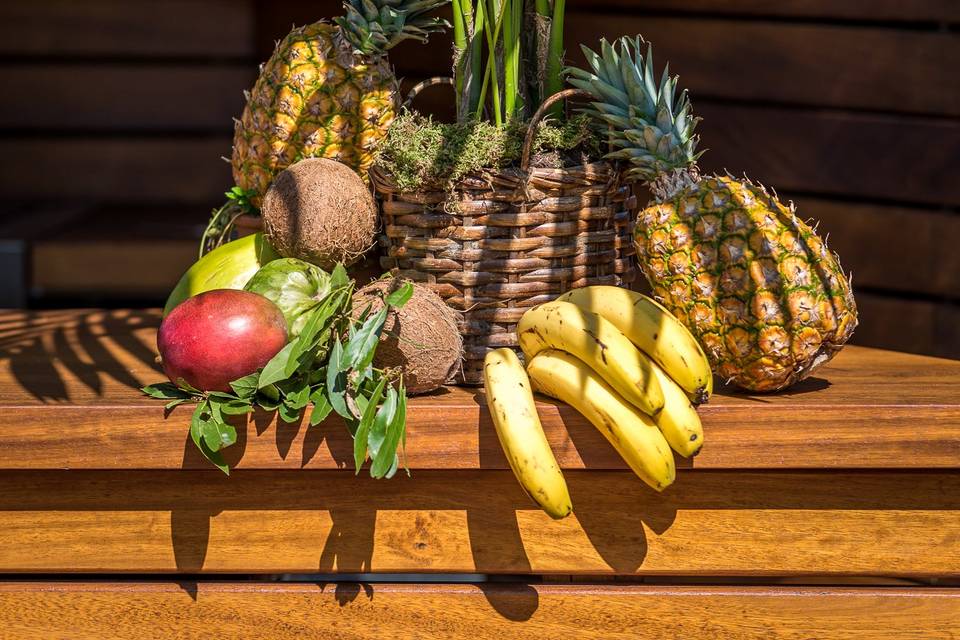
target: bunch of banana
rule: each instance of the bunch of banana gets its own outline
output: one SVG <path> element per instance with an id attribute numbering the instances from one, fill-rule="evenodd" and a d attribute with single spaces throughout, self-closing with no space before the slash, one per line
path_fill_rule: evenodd
<path id="1" fill-rule="evenodd" d="M 501 442 L 516 476 L 527 492 L 549 514 L 557 519 L 571 513 L 569 494 L 537 417 L 531 390 L 570 404 L 599 429 L 638 477 L 659 492 L 675 481 L 675 464 L 670 448 L 686 458 L 695 455 L 703 444 L 703 430 L 694 405 L 707 401 L 713 389 L 713 378 L 706 356 L 694 337 L 673 315 L 649 297 L 614 286 L 595 286 L 572 290 L 554 301 L 530 309 L 522 317 L 517 328 L 519 342 L 526 359 L 526 371 L 512 350 L 500 349 L 487 354 L 484 370 L 488 405 Z"/>

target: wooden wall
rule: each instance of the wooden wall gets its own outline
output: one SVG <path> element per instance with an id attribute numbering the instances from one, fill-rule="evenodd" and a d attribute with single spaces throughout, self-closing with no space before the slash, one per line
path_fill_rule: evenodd
<path id="1" fill-rule="evenodd" d="M 580 61 L 577 43 L 641 32 L 655 43 L 657 53 L 691 90 L 696 112 L 705 119 L 701 127 L 705 169 L 746 173 L 796 201 L 803 216 L 816 219 L 854 277 L 863 321 L 854 339 L 859 343 L 960 358 L 960 1 L 951 0 L 785 0 L 777 3 L 754 0 L 569 0 L 568 57 Z M 113 302 L 158 300 L 192 256 L 201 225 L 230 182 L 229 167 L 219 158 L 230 154 L 231 119 L 242 110 L 242 90 L 252 83 L 257 65 L 292 25 L 337 13 L 338 0 L 14 0 L 0 5 L 0 79 L 6 90 L 0 105 L 0 238 L 29 238 L 31 284 L 40 300 Z M 439 37 L 431 50 L 403 44 L 391 58 L 407 82 L 448 72 L 447 41 Z M 443 88 L 424 96 L 424 108 L 440 108 Z"/>

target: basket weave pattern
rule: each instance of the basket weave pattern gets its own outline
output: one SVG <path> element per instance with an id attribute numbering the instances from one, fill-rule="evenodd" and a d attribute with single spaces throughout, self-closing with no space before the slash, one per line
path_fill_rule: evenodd
<path id="1" fill-rule="evenodd" d="M 602 161 L 571 168 L 511 169 L 465 177 L 452 190 L 440 188 L 404 194 L 381 168 L 374 166 L 371 171 L 372 184 L 381 200 L 384 226 L 382 266 L 417 282 L 425 283 L 461 314 L 460 329 L 464 339 L 464 365 L 459 383 L 480 384 L 484 354 L 492 348 L 517 347 L 516 322 L 529 307 L 552 300 L 569 289 L 598 284 L 622 285 L 634 279 L 632 232 L 635 202 L 628 186 L 620 184 L 618 167 L 611 163 Z"/>

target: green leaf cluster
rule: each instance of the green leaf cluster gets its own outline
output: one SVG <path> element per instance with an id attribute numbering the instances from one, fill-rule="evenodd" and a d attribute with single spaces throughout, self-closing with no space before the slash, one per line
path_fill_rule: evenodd
<path id="1" fill-rule="evenodd" d="M 187 402 L 196 402 L 190 428 L 191 439 L 202 454 L 225 473 L 230 471 L 220 451 L 236 442 L 236 429 L 230 422 L 231 417 L 248 413 L 256 408 L 277 413 L 281 421 L 298 424 L 311 404 L 308 425 L 313 428 L 334 412 L 341 416 L 354 439 L 354 460 L 357 473 L 369 457 L 372 478 L 393 477 L 399 465 L 398 449 L 405 444 L 406 394 L 400 372 L 375 369 L 372 364 L 389 311 L 406 303 L 414 292 L 409 282 L 384 297 L 384 308 L 373 314 L 367 308 L 354 319 L 352 306 L 353 282 L 340 264 L 330 274 L 328 291 L 314 306 L 302 314 L 299 332 L 261 369 L 230 383 L 232 392 L 202 392 L 179 380 L 178 384 L 162 383 L 146 386 L 141 390 L 148 396 L 167 401 L 166 410 Z"/>

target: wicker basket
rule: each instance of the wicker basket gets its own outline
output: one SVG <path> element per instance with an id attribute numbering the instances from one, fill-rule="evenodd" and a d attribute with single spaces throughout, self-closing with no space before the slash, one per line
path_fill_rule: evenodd
<path id="1" fill-rule="evenodd" d="M 621 184 L 619 168 L 606 160 L 569 168 L 529 168 L 533 131 L 551 104 L 582 92 L 566 89 L 547 100 L 531 121 L 519 167 L 463 177 L 451 191 L 442 187 L 410 193 L 401 192 L 386 172 L 376 165 L 371 170 L 372 183 L 381 201 L 384 229 L 382 266 L 414 281 L 425 283 L 462 314 L 460 327 L 464 340 L 464 362 L 460 382 L 473 385 L 482 382 L 482 363 L 486 352 L 495 347 L 517 347 L 516 322 L 529 307 L 552 300 L 569 289 L 598 284 L 629 284 L 635 275 L 631 234 L 636 201 L 628 186 Z"/>

